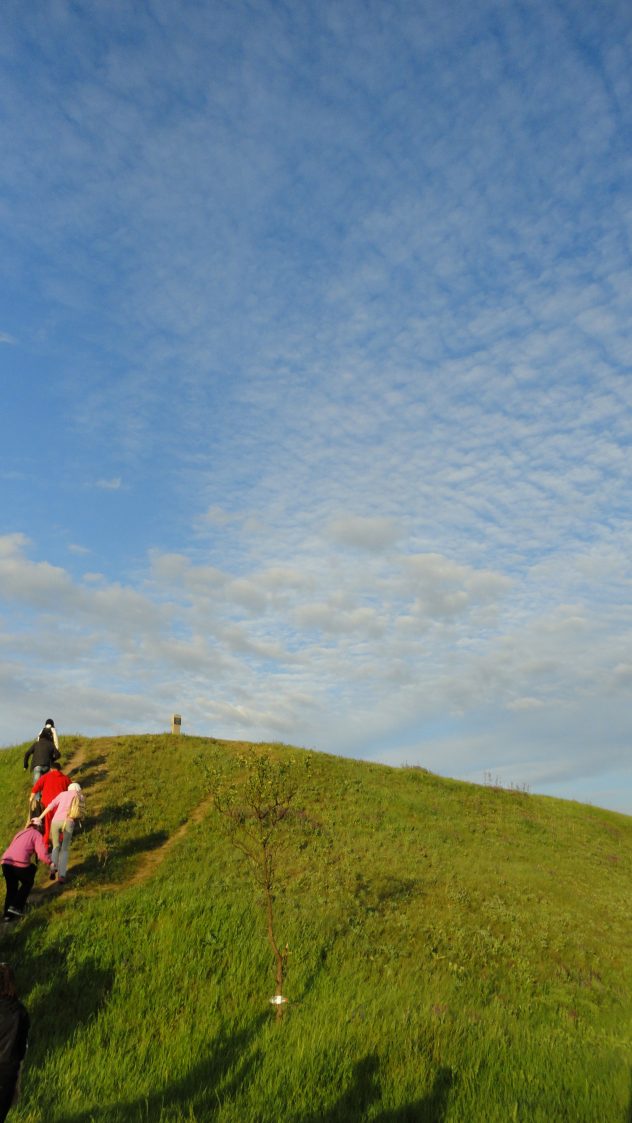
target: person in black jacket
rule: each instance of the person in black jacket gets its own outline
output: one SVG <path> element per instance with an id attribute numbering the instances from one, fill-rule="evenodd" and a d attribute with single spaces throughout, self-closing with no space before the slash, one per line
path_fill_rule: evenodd
<path id="1" fill-rule="evenodd" d="M 33 783 L 37 782 L 41 775 L 49 771 L 52 763 L 60 757 L 60 752 L 56 746 L 52 730 L 50 725 L 45 725 L 38 738 L 25 753 L 24 760 L 24 769 L 29 768 L 29 758 L 32 757 L 31 766 L 33 770 Z"/>
<path id="2" fill-rule="evenodd" d="M 19 1096 L 19 1084 L 20 1070 L 26 1051 L 30 1022 L 28 1014 L 22 1003 L 18 1000 L 15 979 L 11 967 L 5 963 L 0 963 L 0 1123 L 4 1121 L 11 1107 L 16 1104 Z"/>
<path id="3" fill-rule="evenodd" d="M 48 728 L 52 736 L 53 741 L 56 749 L 59 750 L 59 741 L 57 731 L 55 727 L 55 721 L 51 718 L 47 718 L 44 724 L 43 730 L 44 729 Z M 41 732 L 40 734 L 37 736 L 41 736 Z"/>

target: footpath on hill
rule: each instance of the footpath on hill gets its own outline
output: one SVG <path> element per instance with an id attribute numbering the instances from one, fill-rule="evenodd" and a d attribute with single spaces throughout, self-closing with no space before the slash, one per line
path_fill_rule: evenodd
<path id="1" fill-rule="evenodd" d="M 212 806 L 213 794 L 206 794 L 188 813 L 184 821 L 153 845 L 139 850 L 132 868 L 124 878 L 104 884 L 103 877 L 97 877 L 92 883 L 82 877 L 80 886 L 72 883 L 77 880 L 77 870 L 82 871 L 81 857 L 86 848 L 91 832 L 97 831 L 104 816 L 116 828 L 117 805 L 113 803 L 109 795 L 111 788 L 111 770 L 107 740 L 98 745 L 100 751 L 93 753 L 95 745 L 88 742 L 81 742 L 64 765 L 65 773 L 80 784 L 86 796 L 87 805 L 85 835 L 79 830 L 72 846 L 68 881 L 64 887 L 48 880 L 39 883 L 32 891 L 30 901 L 36 905 L 62 894 L 67 900 L 76 896 L 92 896 L 101 892 L 104 888 L 121 889 L 142 883 L 155 874 L 168 855 L 184 838 L 192 826 L 203 821 Z M 128 806 L 118 807 L 123 821 L 129 821 L 134 814 Z M 107 873 L 107 861 L 104 852 L 108 847 L 103 847 L 100 874 Z"/>
<path id="2" fill-rule="evenodd" d="M 89 743 L 85 742 L 79 745 L 72 754 L 70 758 L 62 763 L 63 772 L 74 782 L 79 782 L 84 790 L 89 790 L 82 772 L 85 766 Z M 29 899 L 30 905 L 40 905 L 44 899 L 59 895 L 63 891 L 66 897 L 76 892 L 72 887 L 71 881 L 72 877 L 72 869 L 70 869 L 70 883 L 63 887 L 49 880 L 37 884 L 31 892 Z M 75 841 L 80 843 L 80 831 Z M 71 862 L 72 864 L 73 851 L 71 847 Z M 104 770 L 104 780 L 108 770 Z"/>

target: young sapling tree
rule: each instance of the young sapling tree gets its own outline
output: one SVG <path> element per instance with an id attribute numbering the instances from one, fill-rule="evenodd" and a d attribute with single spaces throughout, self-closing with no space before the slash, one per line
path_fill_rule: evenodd
<path id="1" fill-rule="evenodd" d="M 240 781 L 228 776 L 223 769 L 202 764 L 208 781 L 212 786 L 214 806 L 223 832 L 235 848 L 245 856 L 258 889 L 266 920 L 267 938 L 274 957 L 276 990 L 274 1000 L 277 1020 L 283 1016 L 283 987 L 289 950 L 287 943 L 283 949 L 277 935 L 275 906 L 276 892 L 284 871 L 284 861 L 292 847 L 295 836 L 293 805 L 300 787 L 299 766 L 295 760 L 277 760 L 267 751 L 253 749 L 237 757 L 241 773 Z M 309 756 L 302 767 L 309 770 Z"/>

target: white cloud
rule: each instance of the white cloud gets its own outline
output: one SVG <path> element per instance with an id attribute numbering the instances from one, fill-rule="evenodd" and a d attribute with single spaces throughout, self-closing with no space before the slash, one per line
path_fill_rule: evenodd
<path id="1" fill-rule="evenodd" d="M 121 477 L 113 477 L 111 478 L 100 478 L 95 481 L 95 487 L 102 490 L 113 491 L 121 490 L 123 483 Z"/>
<path id="2" fill-rule="evenodd" d="M 385 626 L 375 609 L 368 606 L 359 606 L 351 609 L 344 606 L 344 602 L 338 603 L 332 598 L 329 603 L 302 604 L 295 610 L 294 618 L 298 626 L 308 632 L 316 630 L 330 636 L 357 634 L 367 640 L 377 640 L 384 634 Z"/>
<path id="3" fill-rule="evenodd" d="M 201 524 L 207 523 L 218 527 L 222 527 L 227 525 L 234 521 L 235 516 L 224 510 L 219 505 L 213 505 L 201 516 L 199 520 Z"/>
<path id="4" fill-rule="evenodd" d="M 22 552 L 30 544 L 30 540 L 24 533 L 15 533 L 0 535 L 0 559 L 15 559 L 20 557 Z"/>
<path id="5" fill-rule="evenodd" d="M 5 530 L 49 523 L 48 537 L 32 547 L 24 533 L 0 538 L 3 651 L 14 652 L 29 690 L 55 691 L 78 723 L 149 721 L 176 689 L 191 723 L 217 722 L 229 736 L 285 729 L 289 738 L 358 753 L 397 751 L 441 725 L 431 759 L 454 773 L 503 762 L 536 776 L 585 774 L 601 756 L 615 766 L 627 735 L 623 695 L 629 678 L 630 496 L 629 182 L 624 143 L 631 111 L 628 27 L 621 7 L 602 20 L 593 5 L 578 4 L 572 36 L 554 6 L 526 12 L 505 4 L 493 30 L 477 5 L 455 11 L 435 0 L 388 20 L 356 3 L 320 5 L 315 17 L 263 4 L 247 21 L 240 6 L 194 12 L 157 0 L 149 13 L 119 5 L 78 22 L 64 5 L 39 11 L 33 26 L 45 54 L 25 62 L 20 6 L 8 15 L 0 49 L 18 60 L 0 79 L 5 112 L 0 127 L 8 231 L 2 269 L 30 355 L 16 347 L 2 411 Z M 77 579 L 58 564 L 69 539 L 93 542 L 100 570 Z M 48 421 L 45 463 L 34 465 L 24 413 L 24 386 Z M 121 491 L 130 503 L 125 527 L 104 494 Z M 612 710 L 613 732 L 589 716 Z M 70 67 L 57 73 L 61 39 Z M 577 42 L 591 43 L 589 66 Z"/>
<path id="6" fill-rule="evenodd" d="M 525 696 L 508 701 L 505 707 L 509 710 L 525 710 L 541 708 L 544 704 L 543 700 L 533 697 Z"/>
<path id="7" fill-rule="evenodd" d="M 393 547 L 401 536 L 401 531 L 392 519 L 377 517 L 360 517 L 351 515 L 346 517 L 336 518 L 330 524 L 328 530 L 329 535 L 334 542 L 338 544 L 372 552 L 381 552 Z"/>
<path id="8" fill-rule="evenodd" d="M 486 767 L 513 781 L 542 786 L 591 772 L 604 723 L 595 719 L 607 703 L 610 749 L 600 757 L 612 768 L 624 759 L 628 674 L 626 624 L 614 631 L 612 622 L 570 603 L 538 617 L 530 609 L 528 587 L 437 555 L 393 555 L 385 574 L 381 556 L 358 571 L 353 555 L 341 554 L 324 565 L 314 557 L 308 567 L 263 567 L 244 578 L 191 564 L 185 556 L 153 554 L 146 586 L 135 589 L 91 578 L 79 584 L 57 567 L 30 561 L 24 535 L 0 538 L 0 587 L 9 612 L 0 645 L 23 669 L 18 677 L 37 692 L 44 684 L 50 659 L 56 663 L 52 683 L 67 706 L 67 722 L 90 732 L 90 722 L 122 691 L 105 728 L 129 719 L 142 724 L 165 709 L 165 698 L 175 696 L 172 705 L 186 712 L 189 730 L 262 739 L 282 736 L 299 743 L 397 762 L 404 760 L 467 778 Z M 459 727 L 458 736 L 424 735 L 414 754 L 409 729 L 430 730 L 447 722 Z M 496 613 L 486 635 L 474 621 L 481 602 Z M 28 606 L 33 616 L 13 615 L 13 605 Z M 337 591 L 331 588 L 332 573 L 337 572 Z M 483 720 L 488 733 L 475 732 Z M 385 748 L 396 739 L 402 748 Z"/>

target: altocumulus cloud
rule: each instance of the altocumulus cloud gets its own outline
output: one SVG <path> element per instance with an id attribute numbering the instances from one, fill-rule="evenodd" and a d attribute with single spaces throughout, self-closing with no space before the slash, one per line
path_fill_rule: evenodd
<path id="1" fill-rule="evenodd" d="M 521 769 L 534 784 L 592 769 L 590 742 L 601 722 L 586 719 L 608 697 L 610 727 L 617 731 L 606 763 L 614 768 L 622 764 L 625 699 L 629 676 L 624 634 L 614 635 L 611 624 L 576 606 L 562 606 L 539 617 L 516 611 L 515 578 L 457 563 L 439 554 L 368 553 L 361 568 L 346 548 L 333 557 L 327 550 L 294 568 L 255 568 L 246 577 L 195 564 L 183 555 L 155 555 L 139 588 L 75 580 L 61 568 L 30 559 L 24 536 L 0 538 L 0 579 L 7 621 L 0 642 L 5 661 L 21 667 L 23 674 L 6 678 L 3 686 L 20 716 L 34 690 L 44 697 L 58 695 L 73 725 L 88 730 L 111 726 L 112 696 L 121 691 L 117 722 L 165 724 L 171 703 L 187 713 L 187 727 L 210 733 L 259 738 L 286 736 L 318 747 L 402 762 L 411 759 L 411 729 L 417 729 L 417 757 L 440 770 L 471 774 L 482 755 L 477 725 L 485 719 L 489 732 L 484 755 L 491 769 Z M 401 747 L 379 751 L 380 736 L 393 738 L 393 729 Z M 423 730 L 434 731 L 429 743 Z"/>
<path id="2" fill-rule="evenodd" d="M 488 767 L 511 779 L 584 794 L 597 773 L 616 788 L 629 758 L 630 542 L 630 283 L 628 137 L 632 112 L 629 4 L 613 0 L 607 14 L 585 0 L 571 6 L 475 3 L 361 3 L 200 5 L 191 0 L 103 8 L 62 2 L 51 6 L 7 5 L 1 50 L 16 62 L 2 70 L 0 138 L 7 218 L 2 277 L 12 315 L 0 337 L 8 374 L 3 402 L 3 520 L 0 560 L 2 690 L 15 738 L 32 726 L 32 699 L 85 731 L 159 725 L 177 703 L 191 729 L 237 736 L 275 736 L 357 755 L 416 761 L 477 780 Z M 33 460 L 28 432 L 51 434 L 44 472 Z M 45 526 L 49 535 L 33 545 L 13 531 Z M 82 555 L 70 542 L 90 551 L 91 573 L 81 573 Z"/>
<path id="3" fill-rule="evenodd" d="M 401 531 L 396 522 L 389 518 L 348 516 L 334 519 L 329 525 L 328 532 L 333 542 L 338 544 L 357 548 L 361 550 L 380 552 L 392 547 L 401 535 Z"/>

